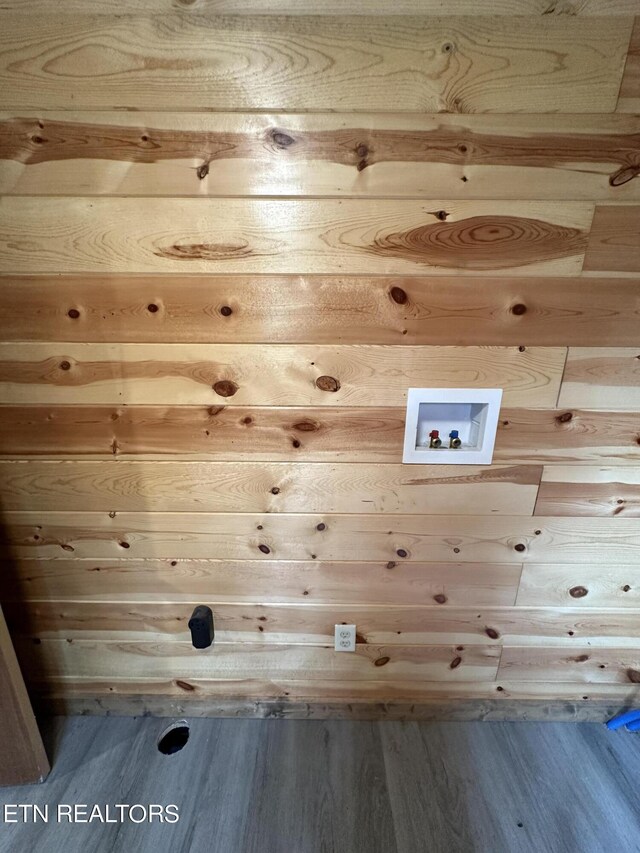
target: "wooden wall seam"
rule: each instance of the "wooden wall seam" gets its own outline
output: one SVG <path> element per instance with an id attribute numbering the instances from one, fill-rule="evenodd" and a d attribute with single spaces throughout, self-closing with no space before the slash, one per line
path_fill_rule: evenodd
<path id="1" fill-rule="evenodd" d="M 587 399 L 592 403 L 596 403 L 599 408 L 622 406 L 630 410 L 635 410 L 640 404 L 640 357 L 637 348 L 619 348 L 615 347 L 598 349 L 571 347 L 569 350 L 558 404 L 565 407 L 578 406 Z"/>
<path id="2" fill-rule="evenodd" d="M 627 55 L 616 110 L 631 113 L 638 112 L 640 105 L 640 15 L 635 20 Z"/>

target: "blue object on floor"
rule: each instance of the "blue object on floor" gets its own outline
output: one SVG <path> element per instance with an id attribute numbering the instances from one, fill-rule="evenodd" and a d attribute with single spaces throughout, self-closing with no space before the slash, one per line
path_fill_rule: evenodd
<path id="1" fill-rule="evenodd" d="M 628 731 L 640 731 L 640 709 L 634 709 L 617 716 L 608 721 L 605 725 L 610 730 L 617 730 L 625 726 L 627 726 Z"/>

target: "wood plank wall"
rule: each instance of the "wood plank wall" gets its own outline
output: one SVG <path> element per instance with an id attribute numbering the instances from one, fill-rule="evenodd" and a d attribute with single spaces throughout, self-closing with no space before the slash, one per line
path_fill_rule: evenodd
<path id="1" fill-rule="evenodd" d="M 55 709 L 260 714 L 426 714 L 428 708 L 469 706 L 469 715 L 594 716 L 637 697 L 640 668 L 640 120 L 640 8 L 639 0 L 397 0 L 392 9 L 382 0 L 131 0 L 124 15 L 115 0 L 61 0 L 54 12 L 48 0 L 5 0 L 0 11 L 0 478 L 6 545 L 0 592 L 31 689 Z M 467 468 L 401 465 L 406 389 L 421 386 L 502 387 L 504 395 L 493 466 Z M 187 620 L 195 603 L 210 604 L 216 619 L 216 647 L 200 653 L 189 645 Z M 333 625 L 357 624 L 357 654 L 333 653 Z"/>

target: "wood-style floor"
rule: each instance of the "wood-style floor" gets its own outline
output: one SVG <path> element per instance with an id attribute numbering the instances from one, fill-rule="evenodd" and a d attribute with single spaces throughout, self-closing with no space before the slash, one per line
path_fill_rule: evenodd
<path id="1" fill-rule="evenodd" d="M 51 816 L 48 824 L 0 824 L 0 853 L 60 853 L 122 851 L 126 853 L 187 853 L 440 853 L 525 853 L 627 853 L 640 850 L 640 734 L 610 733 L 600 724 L 534 723 L 421 723 L 329 721 L 192 719 L 190 740 L 182 751 L 168 757 L 157 751 L 156 740 L 168 723 L 167 719 L 79 717 L 47 721 L 44 734 L 54 768 L 46 784 L 0 790 L 0 804 L 48 804 L 52 815 L 58 803 L 115 804 L 178 804 L 181 819 L 175 824 L 91 824 L 57 825 Z"/>

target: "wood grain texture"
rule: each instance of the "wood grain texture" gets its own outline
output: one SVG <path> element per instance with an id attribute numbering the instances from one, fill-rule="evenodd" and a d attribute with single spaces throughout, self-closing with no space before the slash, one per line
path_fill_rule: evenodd
<path id="1" fill-rule="evenodd" d="M 38 694 L 39 706 L 46 708 L 49 713 L 61 716 L 101 716 L 172 717 L 188 715 L 202 718 L 332 720 L 380 721 L 463 722 L 467 721 L 576 722 L 604 723 L 618 713 L 621 702 L 625 701 L 628 688 L 620 685 L 589 685 L 588 692 L 596 696 L 585 696 L 584 685 L 553 685 L 555 694 L 547 699 L 521 699 L 517 690 L 507 700 L 500 699 L 501 693 L 478 699 L 462 697 L 428 699 L 423 696 L 420 701 L 382 703 L 376 699 L 362 702 L 316 701 L 245 700 L 196 696 L 186 701 L 168 696 L 138 693 L 116 694 L 113 690 L 104 694 L 93 694 L 84 679 L 81 689 L 73 693 L 74 682 L 62 680 L 62 684 Z M 582 695 L 576 698 L 571 693 L 571 687 Z M 600 688 L 607 690 L 600 695 Z M 381 683 L 376 683 L 379 692 Z"/>
<path id="2" fill-rule="evenodd" d="M 640 199 L 640 120 L 632 115 L 511 115 L 311 114 L 206 113 L 22 111 L 0 113 L 0 192 L 6 195 L 135 196 L 267 196 L 438 197 L 450 199 L 572 199 L 621 201 Z"/>
<path id="3" fill-rule="evenodd" d="M 597 205 L 594 216 L 583 267 L 584 271 L 597 271 L 640 272 L 640 207 L 632 206 L 611 206 Z"/>
<path id="4" fill-rule="evenodd" d="M 503 409 L 499 420 L 494 457 L 494 461 L 529 462 L 559 463 L 576 463 L 587 466 L 609 463 L 617 466 L 640 464 L 640 426 L 636 412 L 584 410 L 568 407 L 549 411 L 530 409 Z"/>
<path id="5" fill-rule="evenodd" d="M 89 803 L 117 800 L 125 777 L 128 800 L 133 803 L 162 802 L 166 791 L 191 792 L 180 802 L 180 821 L 173 825 L 142 824 L 78 825 L 74 835 L 81 850 L 95 842 L 105 849 L 115 844 L 144 853 L 170 837 L 172 849 L 242 850 L 246 853 L 275 850 L 284 836 L 293 850 L 304 850 L 307 838 L 317 839 L 318 848 L 341 853 L 399 853 L 419 849 L 427 836 L 436 850 L 492 849 L 573 850 L 586 838 L 595 850 L 633 850 L 638 815 L 632 792 L 638 740 L 622 734 L 614 739 L 602 725 L 446 724 L 418 725 L 417 720 L 437 720 L 437 700 L 416 707 L 403 725 L 396 706 L 380 709 L 379 718 L 390 720 L 386 725 L 356 721 L 375 718 L 364 704 L 342 708 L 343 722 L 320 719 L 331 703 L 309 705 L 294 701 L 237 704 L 238 716 L 268 719 L 220 720 L 190 719 L 189 749 L 168 758 L 150 749 L 142 772 L 141 755 L 167 723 L 147 718 L 138 702 L 136 718 L 50 720 L 48 727 L 61 755 L 46 787 L 29 793 L 38 807 L 63 801 L 71 777 Z M 47 847 L 51 853 L 65 850 L 65 825 L 38 823 L 7 826 L 0 844 L 1 853 L 14 853 L 18 838 L 32 849 Z M 458 721 L 475 708 L 475 720 L 496 719 L 514 709 L 513 702 L 469 698 L 455 716 Z M 549 709 L 549 719 L 582 720 L 595 708 L 573 697 L 564 707 L 559 701 Z M 516 715 L 520 720 L 541 719 L 544 709 L 530 702 Z M 580 785 L 571 785 L 575 770 L 570 757 L 580 754 Z M 330 822 L 324 817 L 329 802 L 344 804 Z M 189 709 L 203 708 L 202 699 L 188 702 Z M 455 708 L 451 703 L 440 701 L 440 712 Z M 10 802 L 12 791 L 4 791 L 1 804 Z M 472 810 L 459 809 L 459 802 L 474 804 Z M 211 767 L 224 768 L 225 773 L 212 773 Z M 207 755 L 209 762 L 192 757 Z"/>
<path id="6" fill-rule="evenodd" d="M 205 458 L 228 461 L 257 459 L 274 460 L 401 462 L 405 410 L 400 408 L 360 407 L 233 407 L 224 405 L 204 406 L 132 406 L 72 405 L 26 406 L 0 406 L 0 452 L 8 456 L 84 457 L 121 458 L 140 455 L 152 458 Z"/>
<path id="7" fill-rule="evenodd" d="M 58 746 L 59 760 L 45 790 L 30 793 L 34 805 L 56 807 L 69 791 L 70 778 L 83 801 L 98 802 L 101 816 L 106 811 L 105 802 L 120 802 L 125 791 L 131 803 L 162 803 L 173 789 L 181 819 L 172 825 L 157 821 L 137 824 L 129 820 L 129 806 L 122 809 L 126 821 L 109 824 L 79 824 L 73 838 L 82 849 L 98 845 L 104 849 L 122 844 L 127 850 L 146 851 L 161 849 L 166 839 L 174 849 L 242 850 L 247 853 L 276 848 L 278 838 L 285 836 L 298 851 L 312 835 L 323 842 L 340 839 L 336 852 L 373 853 L 372 843 L 386 853 L 396 853 L 393 820 L 386 791 L 386 776 L 378 727 L 373 724 L 340 726 L 323 723 L 309 727 L 303 722 L 282 725 L 275 721 L 256 726 L 251 721 L 189 720 L 189 741 L 187 750 L 168 758 L 153 747 L 167 724 L 156 720 L 115 719 L 107 720 L 49 720 L 50 737 Z M 29 848 L 46 847 L 50 853 L 61 853 L 68 845 L 68 826 L 53 822 L 7 826 L 0 843 L 1 853 L 13 853 L 25 841 Z M 331 824 L 324 820 L 328 797 L 350 804 Z M 208 755 L 223 772 L 214 775 L 203 756 Z M 12 791 L 1 792 L 1 805 L 10 801 Z M 216 802 L 216 809 L 207 809 L 206 802 Z M 277 784 L 276 777 L 286 779 L 286 784 Z M 356 794 L 365 779 L 364 790 Z"/>
<path id="8" fill-rule="evenodd" d="M 630 648 L 616 648 L 595 649 L 590 646 L 577 647 L 571 650 L 561 647 L 556 648 L 544 647 L 537 648 L 504 646 L 498 673 L 498 679 L 535 682 L 541 681 L 556 682 L 611 683 L 626 684 L 628 688 L 637 683 L 636 675 L 640 668 L 640 650 Z"/>
<path id="9" fill-rule="evenodd" d="M 637 342 L 640 322 L 640 282 L 621 278 L 547 277 L 486 278 L 449 276 L 409 277 L 293 275 L 286 276 L 114 275 L 55 275 L 0 275 L 0 336 L 1 340 L 148 343 L 288 343 L 422 345 L 632 346 Z"/>
<path id="10" fill-rule="evenodd" d="M 558 405 L 566 407 L 581 406 L 588 400 L 588 406 L 595 408 L 617 408 L 631 410 L 640 409 L 640 350 L 636 348 L 576 348 L 569 349 Z"/>
<path id="11" fill-rule="evenodd" d="M 637 650 L 640 638 L 640 612 L 628 609 L 600 611 L 570 608 L 458 608 L 434 605 L 429 607 L 340 605 L 264 605 L 217 602 L 213 596 L 207 600 L 214 613 L 216 636 L 212 655 L 220 644 L 243 643 L 332 645 L 335 624 L 355 624 L 359 643 L 363 645 L 436 645 L 457 644 L 485 646 L 489 641 L 498 645 L 582 647 L 587 643 L 594 648 L 627 647 Z M 116 637 L 123 641 L 191 642 L 188 621 L 198 601 L 174 603 L 135 603 L 119 600 L 113 602 L 32 601 L 5 603 L 8 622 L 17 637 L 109 641 Z"/>
<path id="12" fill-rule="evenodd" d="M 29 462 L 0 462 L 0 490 L 4 510 L 74 510 L 168 512 L 219 512 L 382 513 L 423 513 L 433 515 L 478 515 L 503 514 L 532 516 L 542 472 L 542 466 L 499 466 L 463 468 L 451 465 L 408 467 L 402 465 L 331 463 L 147 462 L 114 460 L 110 462 L 68 461 Z"/>
<path id="13" fill-rule="evenodd" d="M 277 0 L 132 0 L 124 12 L 110 0 L 61 0 L 60 6 L 0 0 L 0 488 L 5 530 L 0 589 L 30 682 L 45 706 L 104 713 L 218 713 L 255 716 L 436 715 L 562 714 L 575 720 L 637 704 L 640 567 L 640 283 L 640 8 L 637 0 L 451 0 L 400 0 L 392 9 L 378 0 L 321 0 L 316 6 Z M 493 466 L 413 468 L 400 464 L 408 387 L 504 388 Z M 196 602 L 213 605 L 218 635 L 213 650 L 194 651 L 185 624 Z M 357 624 L 357 654 L 335 655 L 332 630 L 337 622 Z"/>
<path id="14" fill-rule="evenodd" d="M 5 458 L 72 458 L 125 459 L 132 458 L 290 461 L 401 462 L 405 410 L 398 407 L 248 407 L 170 406 L 0 405 L 0 453 Z M 526 465 L 534 463 L 631 466 L 640 464 L 640 432 L 637 413 L 571 409 L 501 409 L 493 462 Z"/>
<path id="15" fill-rule="evenodd" d="M 575 0 L 562 0 L 550 4 L 547 0 L 491 0 L 480 5 L 473 0 L 398 0 L 391 8 L 385 0 L 316 0 L 313 5 L 313 15 L 380 15 L 386 17 L 400 15 L 454 15 L 475 16 L 479 15 L 520 16 L 634 16 L 638 10 L 636 0 Z M 296 0 L 195 0 L 191 2 L 179 0 L 132 0 L 127 5 L 128 12 L 162 14 L 178 10 L 238 15 L 278 14 L 291 15 L 309 15 L 309 6 Z M 117 1 L 95 3 L 90 0 L 63 0 L 58 6 L 58 10 L 65 13 L 101 15 L 121 14 L 122 8 Z M 47 0 L 31 0 L 29 9 L 35 13 L 51 12 L 51 7 Z M 24 5 L 18 0 L 3 0 L 1 10 L 13 12 L 24 12 Z"/>
<path id="16" fill-rule="evenodd" d="M 582 706 L 583 713 L 600 702 L 615 702 L 607 717 L 598 718 L 603 722 L 619 712 L 620 705 L 628 701 L 631 689 L 629 685 L 598 681 L 585 688 L 585 683 L 505 680 L 495 681 L 459 681 L 377 680 L 359 681 L 287 679 L 286 683 L 266 678 L 228 679 L 211 676 L 186 680 L 181 679 L 108 677 L 102 678 L 63 676 L 30 679 L 30 686 L 35 698 L 63 707 L 62 713 L 71 713 L 70 707 L 81 707 L 84 713 L 102 714 L 122 708 L 128 713 L 139 716 L 145 712 L 163 716 L 295 716 L 299 717 L 348 716 L 351 710 L 363 719 L 409 719 L 414 714 L 429 713 L 427 708 L 432 707 L 433 719 L 457 719 L 456 708 L 462 713 L 459 719 L 509 719 L 509 713 L 520 719 L 564 719 L 576 721 L 575 708 L 563 706 L 562 700 Z M 537 711 L 538 716 L 528 717 L 527 709 Z M 496 704 L 488 707 L 482 700 L 494 700 Z M 476 704 L 465 706 L 464 699 Z M 474 706 L 475 714 L 468 716 Z"/>
<path id="17" fill-rule="evenodd" d="M 640 517 L 640 467 L 607 468 L 564 466 L 545 467 L 534 515 L 565 516 L 573 516 Z"/>
<path id="18" fill-rule="evenodd" d="M 270 677 L 276 680 L 297 679 L 303 671 L 307 680 L 336 678 L 354 681 L 408 679 L 427 681 L 485 681 L 495 679 L 500 652 L 497 646 L 469 646 L 459 651 L 455 646 L 358 645 L 355 653 L 336 654 L 331 646 L 259 644 L 219 644 L 207 650 L 194 650 L 190 642 L 181 641 L 147 642 L 72 640 L 47 639 L 35 644 L 27 640 L 18 644 L 20 659 L 28 677 L 32 672 L 37 678 L 66 676 L 97 678 L 122 678 L 125 673 L 128 679 L 176 678 L 181 681 L 199 677 L 235 679 Z"/>
<path id="19" fill-rule="evenodd" d="M 429 827 L 436 849 L 469 850 L 569 850 L 587 845 L 606 850 L 617 834 L 620 850 L 632 844 L 634 820 L 616 820 L 613 815 L 626 799 L 616 792 L 616 767 L 625 778 L 625 746 L 607 749 L 612 739 L 603 726 L 584 726 L 525 725 L 517 738 L 511 725 L 474 726 L 474 731 L 467 733 L 464 726 L 450 726 L 441 734 L 438 726 L 397 725 L 381 726 L 385 760 L 391 772 L 389 790 L 396 825 L 399 851 L 410 851 L 416 847 L 415 839 L 427 834 L 421 827 Z M 496 808 L 498 819 L 487 821 L 486 816 Z M 612 815 L 612 827 L 602 814 L 600 810 Z M 570 781 L 578 775 L 579 783 L 574 788 Z M 594 749 L 596 738 L 602 745 Z M 465 802 L 469 809 L 458 807 Z"/>
<path id="20" fill-rule="evenodd" d="M 187 559 L 373 561 L 408 561 L 512 563 L 518 561 L 565 563 L 589 563 L 598 558 L 613 563 L 634 563 L 640 552 L 640 529 L 636 519 L 580 518 L 536 518 L 479 516 L 455 517 L 443 516 L 397 515 L 383 524 L 379 516 L 371 515 L 249 514 L 165 513 L 10 512 L 5 513 L 8 549 L 18 557 L 86 557 L 96 559 L 140 558 L 145 559 Z"/>
<path id="21" fill-rule="evenodd" d="M 4 403 L 78 404 L 87 403 L 116 404 L 209 404 L 213 406 L 311 406 L 405 406 L 407 387 L 502 387 L 504 405 L 554 406 L 567 352 L 564 348 L 462 348 L 366 346 L 283 346 L 192 344 L 188 345 L 0 343 L 0 399 Z"/>
<path id="22" fill-rule="evenodd" d="M 577 566 L 558 564 L 538 564 L 530 563 L 524 566 L 518 590 L 517 605 L 542 606 L 556 606 L 582 608 L 640 608 L 640 567 L 637 563 L 628 565 L 588 564 Z"/>
<path id="23" fill-rule="evenodd" d="M 0 609 L 0 749 L 2 756 L 2 762 L 0 766 L 0 785 L 6 786 L 42 782 L 49 773 L 49 764 L 28 695 L 2 611 Z"/>
<path id="24" fill-rule="evenodd" d="M 640 17 L 636 17 L 628 49 L 617 107 L 618 110 L 634 113 L 640 111 Z M 634 14 L 638 14 L 637 9 Z"/>
<path id="25" fill-rule="evenodd" d="M 574 17 L 449 17 L 331 18 L 296 16 L 219 17 L 191 12 L 166 13 L 161 16 L 68 14 L 40 13 L 35 39 L 32 15 L 1 12 L 0 64 L 1 106 L 5 108 L 85 108 L 282 110 L 319 109 L 439 112 L 610 112 L 615 109 L 633 22 L 629 17 L 611 17 L 603 27 L 597 19 Z"/>
<path id="26" fill-rule="evenodd" d="M 478 272 L 570 275 L 580 272 L 593 212 L 591 202 L 502 202 L 381 200 L 373 206 L 365 199 L 272 200 L 220 199 L 213 203 L 208 199 L 118 198 L 31 198 L 7 197 L 0 199 L 0 267 L 9 272 L 82 272 L 309 273 L 415 274 L 455 270 L 464 275 Z"/>
<path id="27" fill-rule="evenodd" d="M 349 562 L 242 560 L 96 560 L 28 558 L 13 562 L 0 576 L 0 599 L 114 601 L 117 597 L 127 601 L 187 601 L 214 596 L 216 601 L 267 603 L 379 604 L 447 604 L 451 606 L 501 606 L 514 604 L 521 570 L 521 564 L 494 564 L 418 563 L 399 560 L 373 563 Z"/>
<path id="28" fill-rule="evenodd" d="M 597 718 L 602 722 L 613 717 L 634 693 L 629 683 L 594 682 L 588 685 L 578 682 L 500 680 L 496 681 L 469 681 L 369 680 L 365 681 L 288 679 L 284 682 L 267 678 L 227 679 L 211 675 L 185 680 L 168 677 L 132 679 L 122 675 L 99 678 L 67 676 L 32 677 L 30 686 L 35 698 L 47 709 L 54 700 L 63 713 L 72 713 L 71 708 L 81 708 L 77 713 L 103 714 L 120 709 L 137 717 L 147 713 L 167 716 L 294 716 L 298 717 L 347 716 L 351 713 L 364 719 L 410 719 L 413 714 L 429 716 L 431 706 L 433 719 L 508 719 L 510 714 L 520 719 L 553 719 L 578 720 L 574 703 L 585 713 L 602 701 L 614 703 L 607 716 Z M 482 700 L 493 700 L 497 704 L 488 706 Z M 527 716 L 532 709 L 537 716 Z M 474 703 L 466 706 L 464 700 Z"/>

